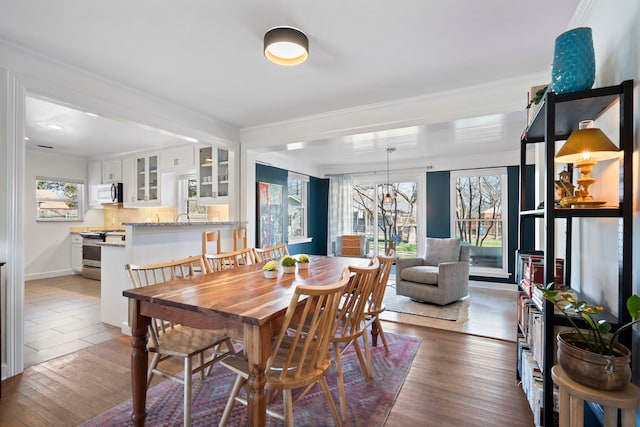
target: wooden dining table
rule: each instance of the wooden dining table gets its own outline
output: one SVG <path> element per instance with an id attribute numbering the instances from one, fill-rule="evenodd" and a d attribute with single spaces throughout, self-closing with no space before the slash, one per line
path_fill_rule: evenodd
<path id="1" fill-rule="evenodd" d="M 247 385 L 248 421 L 250 426 L 264 426 L 266 422 L 265 367 L 271 351 L 272 337 L 279 332 L 280 326 L 296 286 L 302 284 L 319 286 L 336 282 L 342 270 L 349 265 L 361 267 L 368 265 L 370 260 L 365 258 L 310 256 L 309 269 L 299 269 L 294 273 L 280 273 L 276 279 L 263 278 L 262 264 L 248 265 L 204 275 L 136 289 L 124 290 L 123 295 L 129 298 L 130 323 L 132 335 L 131 367 L 133 412 L 132 421 L 135 426 L 144 426 L 146 416 L 147 369 L 148 365 L 147 331 L 152 317 L 171 321 L 195 328 L 210 329 L 243 342 L 249 365 L 250 374 Z"/>

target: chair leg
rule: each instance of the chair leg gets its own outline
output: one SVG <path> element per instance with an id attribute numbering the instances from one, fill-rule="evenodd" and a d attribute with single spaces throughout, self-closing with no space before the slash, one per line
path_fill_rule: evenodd
<path id="1" fill-rule="evenodd" d="M 390 353 L 389 349 L 384 332 L 382 328 L 380 319 L 379 319 L 377 315 L 374 322 L 377 326 L 377 329 L 379 333 L 379 335 L 381 339 L 386 352 L 386 353 Z"/>
<path id="2" fill-rule="evenodd" d="M 342 426 L 342 421 L 340 418 L 332 396 L 330 392 L 326 378 L 326 375 L 319 379 L 324 394 L 330 408 L 334 422 L 337 427 Z"/>
<path id="3" fill-rule="evenodd" d="M 223 427 L 227 424 L 235 403 L 235 400 L 239 393 L 242 386 L 246 381 L 239 375 L 238 375 L 234 384 L 228 400 L 219 423 L 219 427 Z"/>
<path id="4" fill-rule="evenodd" d="M 150 384 L 153 376 L 153 371 L 157 366 L 159 362 L 160 357 L 160 353 L 154 353 L 153 357 L 149 365 L 149 367 L 147 373 L 147 386 L 148 388 Z"/>
<path id="5" fill-rule="evenodd" d="M 191 426 L 191 397 L 192 375 L 192 363 L 190 357 L 185 357 L 184 360 L 184 420 L 183 425 L 187 427 Z"/>
<path id="6" fill-rule="evenodd" d="M 340 404 L 343 422 L 346 422 L 347 418 L 346 396 L 341 361 L 341 353 L 339 347 L 339 343 L 336 342 L 333 344 L 334 348 L 337 376 L 339 388 Z"/>
<path id="7" fill-rule="evenodd" d="M 354 347 L 357 356 L 365 379 L 369 379 L 368 361 L 366 360 L 362 353 L 359 342 L 356 337 L 351 343 Z M 366 333 L 362 335 L 365 336 L 364 343 L 368 350 L 368 341 L 366 338 Z"/>
<path id="8" fill-rule="evenodd" d="M 292 389 L 283 389 L 283 404 L 285 423 L 285 427 L 294 427 L 293 418 Z"/>
<path id="9" fill-rule="evenodd" d="M 363 339 L 365 351 L 366 369 L 365 377 L 370 380 L 373 376 L 372 360 L 370 347 L 368 343 L 368 339 L 366 331 L 366 329 L 363 334 Z"/>
<path id="10" fill-rule="evenodd" d="M 203 367 L 205 363 L 204 352 L 199 352 L 200 367 Z M 201 369 L 200 372 L 200 379 L 203 380 L 204 380 L 205 374 L 205 369 Z M 213 355 L 212 357 L 214 357 Z"/>

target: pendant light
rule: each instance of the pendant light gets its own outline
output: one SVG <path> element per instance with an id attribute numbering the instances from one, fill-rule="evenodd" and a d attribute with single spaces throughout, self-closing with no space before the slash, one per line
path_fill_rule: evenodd
<path id="1" fill-rule="evenodd" d="M 309 42 L 307 36 L 298 29 L 291 27 L 276 27 L 269 30 L 264 37 L 264 54 L 267 59 L 276 64 L 286 66 L 293 66 L 305 62 L 308 57 L 309 47 Z"/>
<path id="2" fill-rule="evenodd" d="M 390 192 L 391 184 L 390 186 L 389 169 L 389 156 L 391 152 L 395 151 L 395 148 L 387 148 L 387 177 L 386 190 L 387 190 L 384 196 L 383 201 L 384 204 L 390 204 L 393 202 L 393 198 Z"/>

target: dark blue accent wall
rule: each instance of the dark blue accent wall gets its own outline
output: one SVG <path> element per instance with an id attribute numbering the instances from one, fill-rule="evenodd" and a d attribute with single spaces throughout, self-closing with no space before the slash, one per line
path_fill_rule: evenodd
<path id="1" fill-rule="evenodd" d="M 292 245 L 288 243 L 288 237 L 286 227 L 285 228 L 285 237 L 290 253 L 294 254 L 303 253 L 321 255 L 327 255 L 328 205 L 329 179 L 310 177 L 308 191 L 308 213 L 307 217 L 308 231 L 308 235 L 312 238 L 312 242 Z M 271 166 L 256 164 L 256 183 L 263 182 L 282 185 L 284 201 L 286 204 L 287 196 L 287 186 L 288 170 L 278 168 Z M 256 216 L 255 220 L 257 225 L 259 220 L 258 216 L 259 212 L 256 209 Z M 258 246 L 256 234 L 256 240 L 255 245 Z M 286 217 L 283 221 L 286 225 Z"/>
<path id="2" fill-rule="evenodd" d="M 427 237 L 445 238 L 450 237 L 450 219 L 452 214 L 450 210 L 450 171 L 439 171 L 427 173 L 427 208 Z M 493 282 L 514 283 L 514 275 L 515 253 L 518 246 L 519 190 L 519 166 L 508 166 L 507 171 L 508 201 L 508 239 L 507 243 L 508 247 L 508 270 L 511 275 L 508 279 L 490 278 L 475 276 L 470 277 L 475 280 L 489 280 Z M 527 181 L 533 183 L 533 179 Z"/>
<path id="3" fill-rule="evenodd" d="M 427 173 L 426 204 L 427 236 L 437 238 L 446 238 L 450 237 L 450 171 L 440 171 L 438 172 L 431 172 Z"/>

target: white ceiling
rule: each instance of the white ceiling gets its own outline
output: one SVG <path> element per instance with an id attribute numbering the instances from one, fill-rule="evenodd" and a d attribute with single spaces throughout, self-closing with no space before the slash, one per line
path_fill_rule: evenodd
<path id="1" fill-rule="evenodd" d="M 330 0 L 319 2 L 243 0 L 191 0 L 187 3 L 170 0 L 112 0 L 108 2 L 29 0 L 0 0 L 0 38 L 112 81 L 228 123 L 241 129 L 371 105 L 379 105 L 549 71 L 555 37 L 573 25 L 580 0 L 546 0 L 526 1 L 500 0 L 410 0 L 385 2 Z M 365 162 L 367 152 L 376 152 L 376 159 L 389 146 L 397 147 L 396 157 L 450 152 L 454 145 L 468 153 L 474 142 L 516 141 L 524 127 L 525 113 L 521 110 L 447 123 L 430 123 L 387 133 L 342 136 L 321 141 L 301 141 L 307 148 L 287 153 L 309 159 L 326 158 L 327 148 L 336 144 L 364 154 L 356 157 L 343 156 L 331 162 Z M 136 149 L 132 141 L 140 141 L 142 150 L 151 145 L 174 144 L 175 136 L 158 135 L 129 123 L 119 127 L 117 122 L 64 110 L 48 111 L 42 100 L 32 99 L 27 103 L 30 144 L 52 145 L 57 150 L 85 156 L 103 155 L 122 146 Z M 301 28 L 310 39 L 310 59 L 298 67 L 281 67 L 268 62 L 262 54 L 262 37 L 267 30 L 280 24 Z M 68 124 L 64 128 L 76 130 L 70 135 L 41 126 L 55 116 Z M 528 86 L 511 95 L 521 100 L 524 108 Z M 461 106 L 443 103 L 442 108 L 454 111 Z"/>

